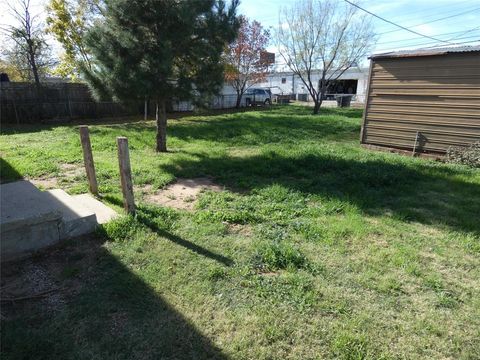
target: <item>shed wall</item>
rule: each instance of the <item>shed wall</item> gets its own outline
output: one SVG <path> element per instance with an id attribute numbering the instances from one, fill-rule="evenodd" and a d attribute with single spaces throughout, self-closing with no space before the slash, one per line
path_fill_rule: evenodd
<path id="1" fill-rule="evenodd" d="M 450 146 L 464 146 L 480 140 L 480 52 L 455 53 L 433 56 L 387 58 L 372 59 L 370 80 L 362 130 L 362 143 L 367 144 L 406 149 L 413 149 L 417 132 L 421 133 L 416 147 L 420 151 L 444 153 Z"/>

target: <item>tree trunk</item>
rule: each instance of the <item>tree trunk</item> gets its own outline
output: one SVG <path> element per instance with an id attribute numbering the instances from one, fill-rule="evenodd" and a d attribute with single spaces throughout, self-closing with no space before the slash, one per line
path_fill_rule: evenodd
<path id="1" fill-rule="evenodd" d="M 166 134 L 167 128 L 166 106 L 164 98 L 163 100 L 157 100 L 156 105 L 156 123 L 157 127 L 156 144 L 156 152 L 167 152 Z"/>
<path id="2" fill-rule="evenodd" d="M 313 113 L 314 115 L 318 114 L 320 109 L 321 103 L 321 99 L 318 99 L 318 98 L 314 100 L 314 104 Z"/>
<path id="3" fill-rule="evenodd" d="M 315 115 L 319 113 L 327 89 L 326 86 L 322 85 L 320 89 L 320 93 L 318 94 L 316 99 L 314 99 L 315 104 L 314 107 L 313 114 Z"/>
<path id="4" fill-rule="evenodd" d="M 29 61 L 36 86 L 39 87 L 40 85 L 40 80 L 38 72 L 38 68 L 36 62 L 35 50 L 33 48 L 32 40 L 28 38 L 27 42 L 28 46 L 28 51 Z"/>
<path id="5" fill-rule="evenodd" d="M 38 70 L 33 53 L 31 57 L 32 58 L 32 62 L 31 67 L 32 65 L 32 71 L 34 78 L 35 84 L 38 86 L 36 87 L 40 86 L 40 80 L 38 72 Z"/>
<path id="6" fill-rule="evenodd" d="M 235 106 L 237 109 L 240 108 L 241 104 L 242 96 L 244 94 L 237 93 L 236 106 Z"/>

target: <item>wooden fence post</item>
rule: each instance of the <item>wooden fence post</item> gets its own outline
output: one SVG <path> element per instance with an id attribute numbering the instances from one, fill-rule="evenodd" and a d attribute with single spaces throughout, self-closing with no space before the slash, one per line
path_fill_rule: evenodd
<path id="1" fill-rule="evenodd" d="M 82 125 L 80 128 L 80 136 L 83 152 L 84 163 L 87 177 L 89 184 L 90 192 L 95 195 L 98 195 L 98 187 L 96 177 L 94 164 L 88 126 Z"/>
<path id="2" fill-rule="evenodd" d="M 147 121 L 148 117 L 148 104 L 147 99 L 145 99 L 144 106 L 144 121 Z"/>
<path id="3" fill-rule="evenodd" d="M 126 212 L 130 214 L 135 212 L 135 207 L 133 190 L 133 186 L 131 174 L 130 160 L 129 158 L 128 139 L 125 137 L 117 137 L 118 155 L 121 184 L 124 202 L 124 207 Z"/>

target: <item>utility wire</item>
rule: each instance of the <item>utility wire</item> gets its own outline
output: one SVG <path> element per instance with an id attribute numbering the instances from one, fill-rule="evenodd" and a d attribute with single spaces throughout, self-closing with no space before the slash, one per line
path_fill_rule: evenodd
<path id="1" fill-rule="evenodd" d="M 399 28 L 412 33 L 416 34 L 416 35 L 434 40 L 438 42 L 450 43 L 449 41 L 443 40 L 436 38 L 423 34 L 417 32 L 395 23 L 391 21 L 377 15 L 371 12 L 348 0 L 344 0 L 344 1 L 357 8 L 381 20 L 391 24 Z"/>
<path id="2" fill-rule="evenodd" d="M 474 12 L 480 9 L 480 7 L 476 7 L 476 8 L 465 11 L 444 17 L 440 18 L 430 21 L 415 25 L 409 27 L 408 29 L 424 25 L 440 21 L 456 17 L 472 12 Z M 401 30 L 392 30 L 384 32 L 377 34 L 380 35 L 386 34 L 399 31 Z M 406 28 L 401 27 L 404 29 Z"/>
<path id="3" fill-rule="evenodd" d="M 417 42 L 409 44 L 403 45 L 397 45 L 397 49 L 399 47 L 407 47 L 423 45 L 428 44 L 438 44 L 438 42 L 427 41 L 422 39 L 417 39 L 417 41 L 423 41 L 421 42 Z M 478 39 L 476 40 L 480 39 L 480 34 L 475 34 L 477 35 L 470 35 L 458 37 L 454 38 L 456 39 L 454 40 Z M 383 46 L 386 47 L 391 47 L 396 45 L 386 45 L 388 46 Z M 452 46 L 455 43 L 451 43 Z"/>
<path id="4" fill-rule="evenodd" d="M 468 33 L 473 32 L 479 29 L 480 29 L 480 26 L 476 27 L 466 31 L 459 35 L 457 35 L 447 40 L 449 41 L 454 40 Z"/>
<path id="5" fill-rule="evenodd" d="M 446 45 L 436 43 L 436 45 L 432 45 L 430 44 L 434 44 L 432 42 L 429 42 L 425 43 L 406 46 L 399 49 L 397 46 L 396 48 L 384 49 L 375 50 L 375 53 L 386 53 L 390 52 L 395 51 L 409 50 L 409 48 L 413 47 L 424 46 L 426 47 L 423 48 L 428 49 L 435 48 L 444 46 Z M 451 46 L 458 45 L 474 43 L 476 43 L 480 42 L 480 37 L 475 40 L 465 41 L 452 43 L 450 44 Z M 426 46 L 424 45 L 430 45 L 432 46 Z M 469 38 L 470 37 L 466 37 L 465 39 Z"/>
<path id="6" fill-rule="evenodd" d="M 441 36 L 452 35 L 454 36 L 445 40 L 450 41 L 451 41 L 456 39 L 468 33 L 479 30 L 480 26 L 479 26 L 472 29 L 452 32 L 435 34 L 431 35 L 437 37 Z M 413 37 L 411 38 L 403 39 L 380 42 L 376 43 L 375 45 L 393 44 L 415 40 L 419 40 L 418 36 L 414 38 Z M 454 35 L 455 34 L 459 34 L 458 35 Z"/>
<path id="7" fill-rule="evenodd" d="M 476 42 L 476 43 L 480 42 L 480 37 L 479 39 L 471 41 L 457 42 L 452 45 L 458 45 L 474 43 Z M 434 46 L 427 47 L 427 49 L 438 48 L 444 46 L 442 45 L 432 45 Z M 473 45 L 471 46 L 475 46 L 477 45 Z"/>
<path id="8" fill-rule="evenodd" d="M 472 39 L 473 38 L 478 38 L 472 42 L 479 41 L 480 41 L 480 34 L 476 34 L 466 35 L 468 34 L 480 30 L 480 26 L 474 28 L 462 31 L 460 31 L 449 33 L 441 34 L 437 34 L 434 36 L 444 35 L 459 34 L 447 39 L 447 41 Z M 432 44 L 432 42 L 420 42 L 422 43 L 417 43 L 401 45 L 397 45 L 404 48 L 408 47 L 426 45 Z M 399 42 L 404 40 L 398 40 L 398 41 L 378 43 L 376 45 L 378 48 L 378 45 L 386 45 Z M 411 40 L 416 40 L 414 39 L 408 39 Z M 383 51 L 385 50 L 380 50 Z"/>
<path id="9" fill-rule="evenodd" d="M 464 1 L 453 1 L 455 2 L 450 4 L 441 6 L 437 6 L 433 9 L 429 8 L 428 10 L 426 9 L 414 11 L 403 13 L 399 16 L 396 16 L 389 20 L 396 22 L 403 22 L 406 18 L 410 19 L 412 14 L 417 16 L 421 14 L 423 19 L 434 18 L 446 14 L 450 13 L 455 10 L 459 8 L 459 5 L 467 3 L 475 3 L 473 4 L 469 4 L 465 7 L 478 6 L 478 0 L 468 0 Z M 442 11 L 436 13 L 435 11 L 439 10 L 442 9 Z M 451 7 L 455 7 L 446 11 L 446 9 Z M 428 15 L 423 16 L 426 12 Z"/>

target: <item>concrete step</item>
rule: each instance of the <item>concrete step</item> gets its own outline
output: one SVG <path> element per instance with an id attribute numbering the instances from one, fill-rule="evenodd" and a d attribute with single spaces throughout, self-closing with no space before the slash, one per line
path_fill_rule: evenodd
<path id="1" fill-rule="evenodd" d="M 75 195 L 71 197 L 79 204 L 86 208 L 95 213 L 98 224 L 102 224 L 106 223 L 115 218 L 118 217 L 118 213 L 92 196 L 88 194 L 83 194 L 79 195 Z"/>
<path id="2" fill-rule="evenodd" d="M 43 192 L 38 189 L 30 182 L 24 180 L 0 185 L 0 243 L 1 261 L 8 260 L 22 257 L 30 253 L 55 244 L 62 240 L 93 232 L 98 225 L 105 223 L 117 216 L 116 212 L 91 196 L 86 194 L 71 196 L 62 190 L 56 189 Z"/>
<path id="3" fill-rule="evenodd" d="M 56 189 L 52 190 L 44 191 L 45 196 L 49 197 L 48 201 L 54 202 L 56 208 L 60 211 L 62 218 L 59 228 L 59 235 L 60 239 L 66 239 L 93 232 L 98 224 L 95 213 L 81 204 L 76 199 L 60 189 Z"/>
<path id="4" fill-rule="evenodd" d="M 1 259 L 6 260 L 19 257 L 26 253 L 55 244 L 59 241 L 59 225 L 61 222 L 62 214 L 52 201 L 48 201 L 48 195 L 47 197 L 30 182 L 24 180 L 0 185 L 0 243 Z"/>

